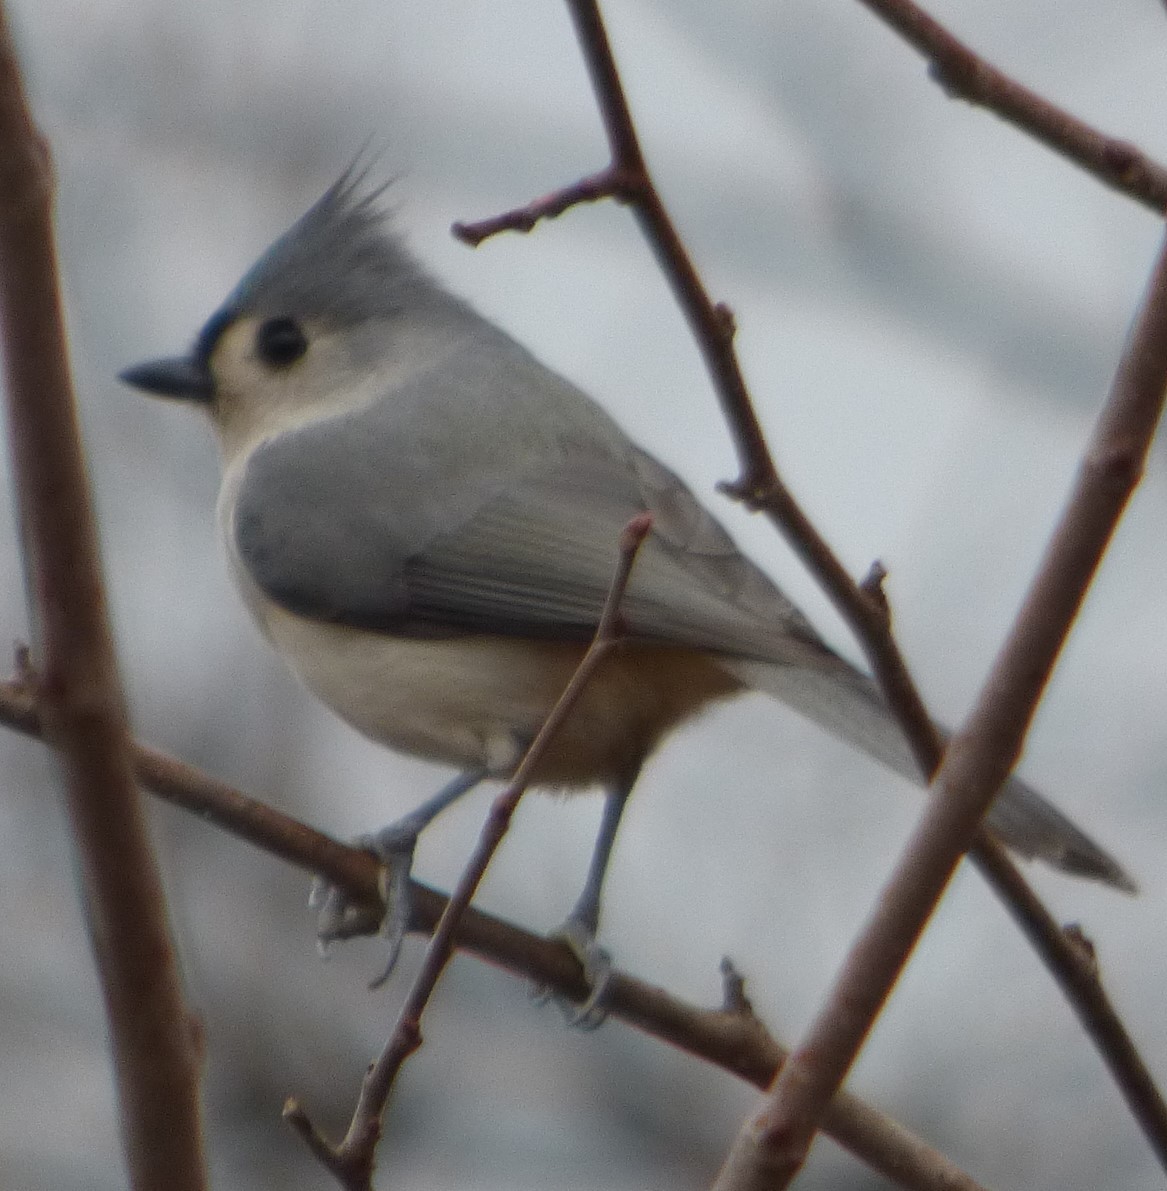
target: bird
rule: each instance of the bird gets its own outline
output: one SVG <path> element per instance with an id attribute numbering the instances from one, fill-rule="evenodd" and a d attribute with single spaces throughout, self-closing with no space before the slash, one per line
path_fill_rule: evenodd
<path id="1" fill-rule="evenodd" d="M 357 731 L 400 752 L 456 768 L 459 776 L 413 812 L 369 839 L 386 864 L 391 969 L 409 922 L 408 880 L 416 838 L 443 809 L 483 780 L 509 778 L 566 685 L 595 632 L 613 574 L 619 535 L 631 518 L 649 514 L 652 528 L 637 557 L 621 604 L 621 636 L 532 773 L 532 784 L 554 790 L 603 789 L 601 823 L 583 889 L 560 930 L 598 989 L 612 969 L 598 938 L 603 883 L 625 806 L 645 762 L 664 738 L 708 707 L 748 691 L 763 691 L 884 765 L 921 784 L 924 780 L 903 734 L 873 680 L 838 654 L 671 470 L 636 444 L 598 403 L 441 285 L 409 251 L 368 172 L 353 165 L 254 263 L 183 354 L 127 367 L 120 379 L 144 393 L 192 404 L 209 415 L 223 459 L 217 518 L 233 580 L 263 633 L 311 692 Z M 988 812 L 987 825 L 1014 853 L 1128 892 L 1137 887 L 1119 863 L 1030 785 L 1012 775 Z M 320 897 L 322 938 L 342 935 L 350 908 L 336 893 Z"/>

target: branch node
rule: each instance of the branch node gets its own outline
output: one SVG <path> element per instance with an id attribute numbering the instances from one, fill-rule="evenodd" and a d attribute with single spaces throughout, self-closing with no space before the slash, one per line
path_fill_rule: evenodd
<path id="1" fill-rule="evenodd" d="M 15 641 L 13 645 L 14 667 L 14 680 L 20 688 L 30 694 L 35 695 L 38 679 L 38 675 L 32 660 L 31 650 L 28 644 L 22 641 Z"/>
<path id="2" fill-rule="evenodd" d="M 303 1140 L 316 1158 L 332 1173 L 339 1176 L 340 1155 L 338 1150 L 316 1126 L 309 1117 L 300 1102 L 294 1097 L 288 1097 L 285 1101 L 281 1114 L 283 1118 Z"/>
<path id="3" fill-rule="evenodd" d="M 967 69 L 962 70 L 950 61 L 935 61 L 929 64 L 927 71 L 929 78 L 938 85 L 949 99 L 972 101 L 970 80 L 973 76 Z"/>
<path id="4" fill-rule="evenodd" d="M 1088 452 L 1083 465 L 1113 492 L 1122 493 L 1134 488 L 1142 477 L 1144 466 L 1144 456 L 1139 444 L 1130 437 L 1116 440 Z"/>
<path id="5" fill-rule="evenodd" d="M 719 968 L 722 979 L 722 1012 L 730 1014 L 755 1018 L 752 1004 L 745 993 L 745 978 L 737 969 L 732 960 L 727 956 L 722 958 Z"/>
<path id="6" fill-rule="evenodd" d="M 725 302 L 717 302 L 714 307 L 717 331 L 726 343 L 730 345 L 736 336 L 737 326 L 735 313 L 730 305 Z"/>
<path id="7" fill-rule="evenodd" d="M 1092 978 L 1097 981 L 1100 977 L 1100 968 L 1094 943 L 1086 934 L 1079 923 L 1070 923 L 1063 928 L 1063 934 L 1088 970 Z"/>
<path id="8" fill-rule="evenodd" d="M 1106 141 L 1101 152 L 1105 167 L 1110 171 L 1117 182 L 1123 185 L 1132 184 L 1140 176 L 1141 170 L 1142 155 L 1136 146 L 1125 140 L 1112 139 Z"/>
<path id="9" fill-rule="evenodd" d="M 612 165 L 607 172 L 608 194 L 621 204 L 633 204 L 641 202 L 652 185 L 642 169 L 635 169 L 619 165 Z"/>
<path id="10" fill-rule="evenodd" d="M 875 559 L 867 574 L 858 586 L 868 607 L 876 616 L 880 622 L 884 631 L 891 631 L 891 616 L 890 607 L 883 585 L 888 573 L 881 560 Z"/>
<path id="11" fill-rule="evenodd" d="M 738 479 L 731 481 L 722 481 L 716 484 L 716 490 L 733 500 L 743 504 L 749 511 L 754 512 L 768 508 L 776 493 L 775 485 L 771 480 L 748 473 L 744 473 Z"/>

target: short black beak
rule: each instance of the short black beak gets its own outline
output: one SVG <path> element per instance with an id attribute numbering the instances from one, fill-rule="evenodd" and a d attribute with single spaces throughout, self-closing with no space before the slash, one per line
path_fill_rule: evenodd
<path id="1" fill-rule="evenodd" d="M 187 356 L 153 360 L 126 369 L 119 374 L 119 379 L 132 386 L 151 394 L 175 399 L 206 403 L 210 402 L 214 394 L 214 381 L 204 361 Z"/>

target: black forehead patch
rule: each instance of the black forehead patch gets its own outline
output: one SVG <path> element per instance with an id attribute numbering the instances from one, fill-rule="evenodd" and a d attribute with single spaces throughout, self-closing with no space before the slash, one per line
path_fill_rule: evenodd
<path id="1" fill-rule="evenodd" d="M 192 353 L 192 358 L 205 365 L 210 359 L 221 336 L 239 317 L 240 311 L 230 304 L 225 304 L 210 318 L 198 334 Z"/>

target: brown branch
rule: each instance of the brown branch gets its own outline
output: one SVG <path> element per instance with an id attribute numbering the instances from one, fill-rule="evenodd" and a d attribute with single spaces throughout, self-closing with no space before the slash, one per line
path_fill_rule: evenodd
<path id="1" fill-rule="evenodd" d="M 995 845 L 991 851 L 981 847 L 976 856 L 983 872 L 990 873 L 995 884 L 1009 889 L 1009 906 L 1018 925 L 1050 966 L 1058 965 L 1054 975 L 1063 988 L 1073 988 L 1071 1003 L 1083 1028 L 1087 1031 L 1162 1165 L 1167 1159 L 1167 1109 L 1159 1089 L 1109 997 L 1102 982 L 1097 958 L 1079 926 L 1062 927 L 1051 916 L 999 847 Z"/>
<path id="2" fill-rule="evenodd" d="M 619 608 L 637 555 L 652 526 L 652 516 L 644 512 L 631 519 L 621 535 L 617 566 L 594 637 L 567 685 L 520 762 L 508 787 L 495 799 L 476 846 L 434 930 L 421 967 L 399 1013 L 395 1028 L 379 1057 L 367 1071 L 346 1136 L 335 1146 L 329 1143 L 294 1099 L 285 1105 L 285 1116 L 307 1142 L 313 1153 L 347 1191 L 371 1191 L 376 1147 L 380 1139 L 383 1115 L 401 1067 L 422 1044 L 421 1018 L 454 951 L 456 932 L 509 826 L 534 772 L 600 664 L 620 641 Z"/>
<path id="3" fill-rule="evenodd" d="M 380 904 L 380 863 L 371 853 L 340 843 L 187 764 L 138 743 L 133 748 L 134 769 L 140 783 L 153 794 L 306 871 L 315 873 L 345 891 L 350 901 Z M 770 1085 L 788 1053 L 738 1000 L 723 1011 L 712 1011 L 687 1004 L 654 986 L 615 971 L 605 992 L 605 1007 L 612 1017 L 764 1089 Z M 833 1101 L 823 1128 L 842 1145 L 885 1176 L 914 1191 L 978 1191 L 978 1184 L 904 1127 L 844 1091 Z M 455 936 L 459 950 L 573 1001 L 582 1002 L 590 992 L 577 959 L 563 943 L 533 934 L 471 907 L 464 915 Z M 42 735 L 36 703 L 27 681 L 0 682 L 0 723 L 36 739 Z M 442 893 L 415 881 L 410 884 L 411 931 L 427 934 L 433 931 L 449 901 Z"/>
<path id="4" fill-rule="evenodd" d="M 542 220 L 557 217 L 575 206 L 608 198 L 627 201 L 629 194 L 624 176 L 615 168 L 610 167 L 522 206 L 493 217 L 474 222 L 455 222 L 451 228 L 452 235 L 472 247 L 476 247 L 485 240 L 504 231 L 530 232 Z"/>
<path id="5" fill-rule="evenodd" d="M 1130 142 L 1104 134 L 1014 80 L 982 58 L 910 0 L 859 0 L 920 52 L 931 62 L 931 73 L 948 93 L 990 110 L 1113 188 L 1162 214 L 1167 208 L 1167 169 Z"/>
<path id="6" fill-rule="evenodd" d="M 1167 240 L 1163 241 L 1147 294 L 1111 389 L 1084 454 L 1071 496 L 1012 628 L 964 728 L 953 738 L 936 780 L 936 789 L 869 921 L 853 945 L 819 1014 L 781 1072 L 764 1108 L 745 1125 L 715 1186 L 718 1191 L 775 1191 L 788 1185 L 805 1161 L 819 1119 L 843 1081 L 977 827 L 1017 759 L 1035 709 L 1129 497 L 1140 480 L 1167 391 Z M 1146 1099 L 1135 1098 L 1123 1083 L 1129 1104 L 1161 1162 L 1167 1167 L 1167 1110 L 1144 1068 Z M 1074 940 L 1087 968 L 1094 958 Z M 1113 1069 L 1121 1058 L 1104 1049 Z"/>
<path id="7" fill-rule="evenodd" d="M 163 895 L 131 770 L 126 715 L 107 618 L 97 541 L 73 399 L 57 281 L 52 222 L 53 185 L 48 148 L 34 128 L 6 15 L 0 8 L 0 297 L 10 444 L 23 537 L 23 559 L 41 677 L 33 692 L 44 734 L 59 756 L 92 945 L 105 1000 L 116 1072 L 124 1149 L 133 1186 L 140 1191 L 196 1191 L 207 1186 L 201 1141 L 196 1031 L 183 1002 Z"/>

